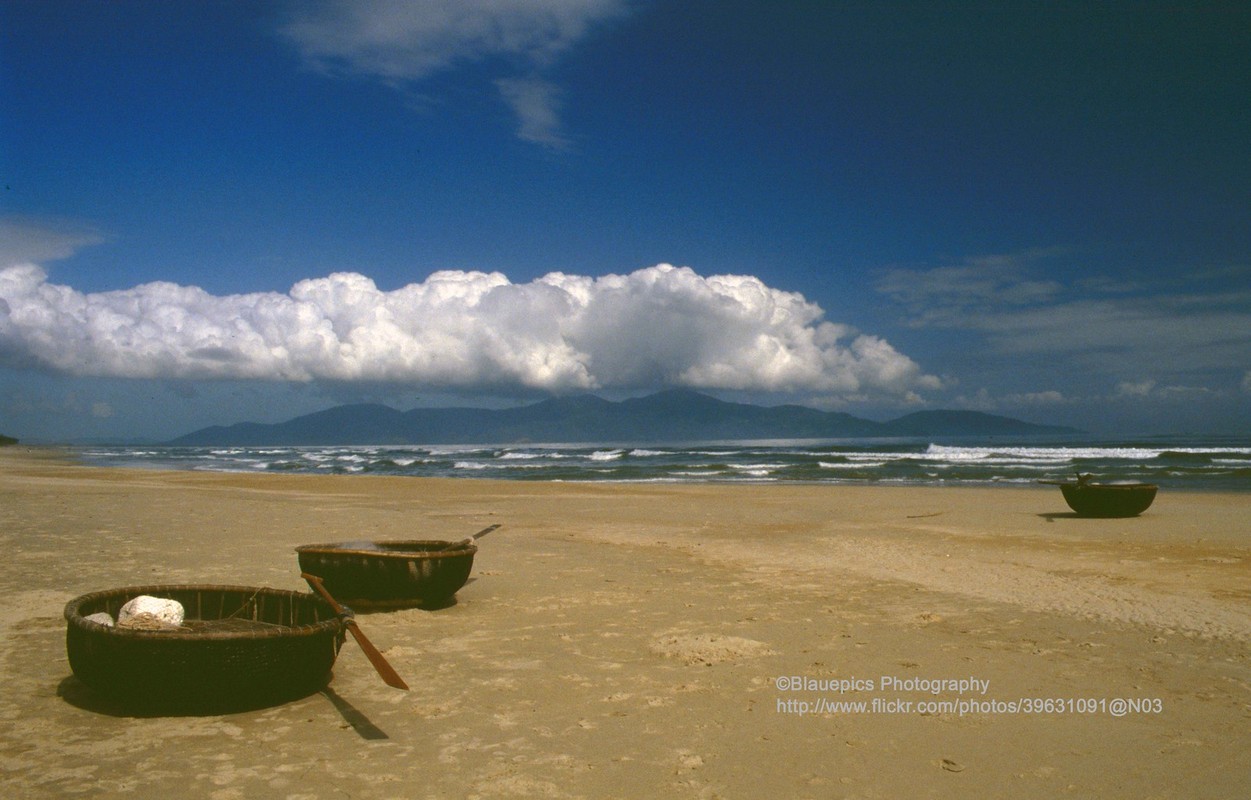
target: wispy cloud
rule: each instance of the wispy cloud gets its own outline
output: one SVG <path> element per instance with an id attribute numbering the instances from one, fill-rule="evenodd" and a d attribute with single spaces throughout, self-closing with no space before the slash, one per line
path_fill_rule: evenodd
<path id="1" fill-rule="evenodd" d="M 1023 409 L 1034 410 L 1051 407 L 1070 405 L 1074 401 L 1057 390 L 1021 393 L 1011 393 L 1003 395 L 994 395 L 985 388 L 980 388 L 977 392 L 970 395 L 957 395 L 952 400 L 957 407 L 988 412 L 1011 410 L 1018 411 Z"/>
<path id="2" fill-rule="evenodd" d="M 1150 395 L 1157 384 L 1154 380 L 1133 381 L 1124 381 L 1117 384 L 1116 395 L 1122 397 L 1146 397 Z"/>
<path id="3" fill-rule="evenodd" d="M 540 79 L 500 79 L 495 82 L 501 95 L 513 110 L 519 120 L 518 137 L 523 140 L 561 150 L 568 145 L 568 140 L 561 132 L 559 109 L 558 89 L 555 85 Z"/>
<path id="4" fill-rule="evenodd" d="M 526 388 L 552 391 L 673 386 L 713 389 L 819 392 L 828 396 L 911 397 L 919 390 L 940 388 L 940 382 L 884 340 L 824 320 L 822 310 L 799 294 L 775 289 L 750 276 L 701 276 L 689 269 L 660 265 L 628 274 L 592 277 L 552 273 L 527 284 L 513 284 L 500 273 L 446 271 L 393 291 L 381 291 L 367 276 L 346 272 L 299 282 L 289 292 L 215 296 L 195 287 L 158 282 L 122 291 L 83 293 L 50 282 L 40 266 L 22 265 L 0 270 L 0 364 L 35 367 L 67 374 L 135 378 L 247 379 L 287 381 L 377 382 L 461 389 Z"/>
<path id="5" fill-rule="evenodd" d="M 914 327 L 974 331 L 984 335 L 986 356 L 1048 358 L 1122 383 L 1122 393 L 1150 379 L 1178 384 L 1181 376 L 1202 372 L 1226 372 L 1233 381 L 1251 360 L 1251 290 L 1251 267 L 1224 271 L 1205 284 L 1193 278 L 1188 286 L 1139 284 L 1128 292 L 1122 283 L 1085 275 L 1078 286 L 1036 277 L 1034 256 L 1000 257 L 929 269 L 892 269 L 880 273 L 876 289 L 898 302 Z"/>
<path id="6" fill-rule="evenodd" d="M 497 71 L 495 85 L 505 103 L 517 114 L 520 138 L 552 147 L 565 146 L 557 113 L 556 88 L 540 76 L 596 25 L 626 13 L 626 0 L 377 0 L 368 3 L 355 0 L 323 0 L 293 5 L 290 18 L 280 31 L 296 46 L 307 63 L 330 74 L 363 76 L 378 79 L 398 88 L 408 88 L 436 74 L 468 65 L 488 63 Z"/>
<path id="7" fill-rule="evenodd" d="M 1138 382 L 1123 382 L 1118 385 L 1113 399 L 1153 399 L 1173 402 L 1178 401 L 1197 400 L 1223 394 L 1223 392 L 1208 387 L 1180 385 L 1161 385 L 1151 379 Z"/>
<path id="8" fill-rule="evenodd" d="M 9 216 L 0 217 L 0 267 L 32 262 L 39 263 L 67 258 L 84 247 L 105 242 L 105 237 L 100 232 L 90 227 L 64 219 Z"/>
<path id="9" fill-rule="evenodd" d="M 1063 292 L 1063 286 L 1056 281 L 1035 279 L 1030 276 L 1032 265 L 1053 252 L 1040 250 L 1013 256 L 1001 255 L 972 258 L 960 264 L 921 269 L 894 268 L 880 271 L 875 288 L 904 306 L 911 315 L 910 323 L 916 326 L 963 327 L 969 324 L 969 313 L 979 314 L 991 309 L 1030 307 L 1051 302 Z"/>

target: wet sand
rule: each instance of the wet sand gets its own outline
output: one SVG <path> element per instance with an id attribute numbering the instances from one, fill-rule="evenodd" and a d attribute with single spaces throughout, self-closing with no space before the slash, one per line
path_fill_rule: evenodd
<path id="1" fill-rule="evenodd" d="M 1229 798 L 1246 792 L 1251 775 L 1251 495 L 1164 492 L 1141 518 L 1121 520 L 1076 519 L 1054 488 L 928 488 L 829 486 L 615 485 L 90 469 L 20 446 L 0 449 L 0 536 L 3 540 L 0 771 L 7 796 L 26 798 L 636 798 Z M 135 717 L 105 708 L 73 677 L 65 656 L 63 606 L 77 594 L 150 582 L 242 584 L 304 590 L 293 550 L 298 544 L 363 539 L 462 538 L 496 521 L 504 526 L 481 541 L 471 580 L 448 608 L 359 615 L 360 625 L 412 688 L 407 693 L 385 686 L 349 637 L 328 691 L 273 708 L 221 716 Z"/>

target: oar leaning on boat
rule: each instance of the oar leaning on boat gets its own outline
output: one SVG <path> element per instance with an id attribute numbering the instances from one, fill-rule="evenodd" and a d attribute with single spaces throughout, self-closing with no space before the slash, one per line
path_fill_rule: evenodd
<path id="1" fill-rule="evenodd" d="M 327 601 L 336 613 L 343 617 L 346 626 L 386 684 L 404 690 L 410 689 L 407 685 L 359 628 L 351 612 L 336 601 L 332 595 L 326 590 L 319 577 L 308 573 L 301 573 L 301 577 L 318 593 Z"/>
<path id="2" fill-rule="evenodd" d="M 501 524 L 494 524 L 487 527 L 471 536 L 442 548 L 445 551 L 460 549 L 472 544 L 475 540 L 484 536 L 501 527 Z"/>

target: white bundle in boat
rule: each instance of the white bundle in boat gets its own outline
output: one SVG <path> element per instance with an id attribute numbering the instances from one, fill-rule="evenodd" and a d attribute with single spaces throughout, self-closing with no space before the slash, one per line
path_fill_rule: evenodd
<path id="1" fill-rule="evenodd" d="M 184 620 L 184 607 L 177 601 L 145 595 L 141 595 L 129 601 L 120 609 L 116 623 L 118 627 L 137 629 L 162 629 L 179 628 Z"/>
<path id="2" fill-rule="evenodd" d="M 101 624 L 107 627 L 113 627 L 115 623 L 111 615 L 106 612 L 98 612 L 87 616 L 83 619 L 100 624 Z"/>

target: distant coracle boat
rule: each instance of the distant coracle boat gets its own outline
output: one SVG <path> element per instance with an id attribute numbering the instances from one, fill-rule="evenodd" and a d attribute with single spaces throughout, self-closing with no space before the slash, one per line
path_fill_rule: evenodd
<path id="1" fill-rule="evenodd" d="M 359 610 L 435 607 L 447 604 L 468 580 L 477 548 L 471 538 L 460 542 L 441 540 L 415 540 L 369 541 L 303 545 L 296 548 L 301 571 L 319 577 L 329 592 L 342 603 Z"/>
<path id="2" fill-rule="evenodd" d="M 245 586 L 189 585 L 150 585 L 101 591 L 77 597 L 65 606 L 67 656 L 74 675 L 100 698 L 128 709 L 150 713 L 222 713 L 275 705 L 322 690 L 330 681 L 332 668 L 345 637 L 346 618 L 317 596 L 289 591 Z M 106 614 L 115 619 L 126 602 L 144 595 L 176 601 L 186 612 L 181 626 L 165 629 L 133 629 L 98 621 Z"/>
<path id="3" fill-rule="evenodd" d="M 1095 482 L 1089 474 L 1079 474 L 1074 481 L 1040 481 L 1060 486 L 1065 501 L 1076 514 L 1083 517 L 1106 518 L 1123 518 L 1137 516 L 1149 508 L 1155 499 L 1158 489 L 1156 484 L 1129 481 Z"/>
<path id="4" fill-rule="evenodd" d="M 365 541 L 303 545 L 296 548 L 301 572 L 319 577 L 327 591 L 341 603 L 360 610 L 381 610 L 417 607 L 437 607 L 447 604 L 468 580 L 477 548 L 475 541 L 498 528 L 502 524 L 493 524 L 460 541 L 436 540 L 399 540 Z"/>

